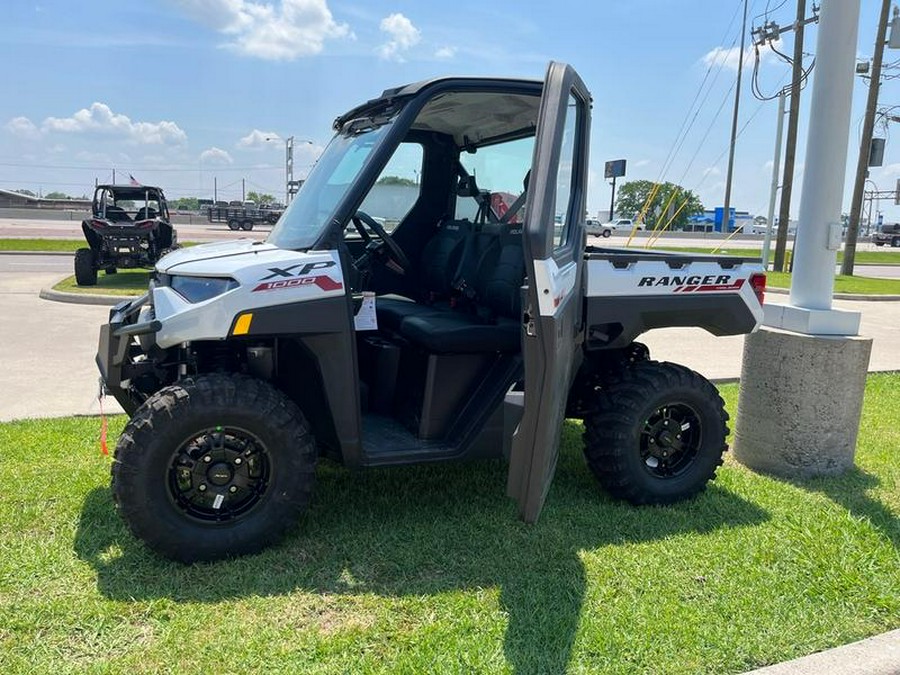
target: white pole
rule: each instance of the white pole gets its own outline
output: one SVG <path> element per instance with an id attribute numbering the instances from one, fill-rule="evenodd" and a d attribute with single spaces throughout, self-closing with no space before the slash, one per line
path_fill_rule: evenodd
<path id="1" fill-rule="evenodd" d="M 767 222 L 761 257 L 764 269 L 768 269 L 773 225 L 780 171 L 780 165 L 782 150 L 782 138 L 786 93 L 783 88 L 778 95 L 778 112 L 775 142 L 775 152 L 773 164 L 772 181 L 770 191 L 770 200 L 767 215 Z"/>
<path id="2" fill-rule="evenodd" d="M 794 268 L 789 303 L 796 307 L 813 310 L 831 310 L 837 249 L 840 242 L 840 216 L 849 138 L 851 104 L 860 7 L 860 0 L 822 0 L 818 30 L 816 57 L 805 165 L 797 233 L 794 246 Z"/>

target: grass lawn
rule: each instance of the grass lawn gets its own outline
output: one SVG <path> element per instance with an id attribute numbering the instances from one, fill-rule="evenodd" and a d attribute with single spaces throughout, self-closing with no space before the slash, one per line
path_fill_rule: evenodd
<path id="1" fill-rule="evenodd" d="M 98 274 L 97 284 L 93 286 L 77 286 L 74 276 L 69 276 L 53 286 L 53 290 L 68 292 L 111 295 L 134 296 L 146 293 L 149 282 L 149 270 L 119 270 L 116 274 L 108 275 L 101 270 Z"/>
<path id="2" fill-rule="evenodd" d="M 900 249 L 884 250 L 869 251 L 857 250 L 855 258 L 855 263 L 860 264 L 900 265 Z M 711 241 L 709 246 L 701 247 L 686 247 L 675 244 L 659 243 L 653 246 L 650 250 L 663 250 L 690 253 L 699 253 L 710 254 L 721 242 Z M 725 245 L 722 249 L 717 250 L 717 254 L 751 258 L 759 258 L 761 254 L 761 248 L 743 248 Z M 633 243 L 632 248 L 638 248 L 643 249 L 643 241 L 637 240 Z M 841 262 L 843 258 L 843 251 L 837 251 L 837 263 Z M 865 274 L 864 268 L 856 271 Z M 676 241 L 661 239 L 659 242 Z M 774 258 L 774 242 L 771 254 Z"/>
<path id="3" fill-rule="evenodd" d="M 130 535 L 114 510 L 108 487 L 110 460 L 98 454 L 99 420 L 85 417 L 0 424 L 0 551 L 0 673 L 90 672 L 453 673 L 484 672 L 733 673 L 856 640 L 900 626 L 900 465 L 897 461 L 900 431 L 890 411 L 900 396 L 900 375 L 872 375 L 868 381 L 856 469 L 843 477 L 793 483 L 756 475 L 728 459 L 716 482 L 695 501 L 666 508 L 637 508 L 610 500 L 599 490 L 580 457 L 580 424 L 567 422 L 557 476 L 539 524 L 528 527 L 517 520 L 514 504 L 504 496 L 506 470 L 500 461 L 351 472 L 323 463 L 313 507 L 284 543 L 261 554 L 233 561 L 185 566 L 157 559 Z M 733 415 L 738 389 L 722 388 Z M 110 433 L 116 435 L 125 419 L 111 419 Z"/>
<path id="4" fill-rule="evenodd" d="M 874 278 L 870 277 L 837 275 L 835 278 L 834 291 L 840 293 L 883 295 L 900 295 L 900 278 L 896 279 Z M 766 272 L 767 285 L 772 287 L 789 288 L 791 283 L 791 273 Z M 864 268 L 856 271 L 864 272 Z"/>
<path id="5" fill-rule="evenodd" d="M 2 238 L 0 241 L 0 251 L 18 251 L 41 252 L 72 252 L 87 245 L 83 239 L 79 240 L 28 238 Z"/>

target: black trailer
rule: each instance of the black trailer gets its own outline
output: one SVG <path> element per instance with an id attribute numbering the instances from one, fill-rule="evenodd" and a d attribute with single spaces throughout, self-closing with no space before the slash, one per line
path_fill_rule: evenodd
<path id="1" fill-rule="evenodd" d="M 209 222 L 227 224 L 230 229 L 235 231 L 239 230 L 250 231 L 256 224 L 274 224 L 281 213 L 271 209 L 242 208 L 230 207 L 208 207 L 207 214 Z"/>

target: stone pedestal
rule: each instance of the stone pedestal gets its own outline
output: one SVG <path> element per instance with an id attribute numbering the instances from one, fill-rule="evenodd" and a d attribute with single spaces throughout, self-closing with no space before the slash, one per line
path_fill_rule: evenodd
<path id="1" fill-rule="evenodd" d="M 734 444 L 734 457 L 752 470 L 789 478 L 804 478 L 842 473 L 853 465 L 872 339 L 855 336 L 828 336 L 806 335 L 765 327 L 747 337 L 745 342 Z"/>

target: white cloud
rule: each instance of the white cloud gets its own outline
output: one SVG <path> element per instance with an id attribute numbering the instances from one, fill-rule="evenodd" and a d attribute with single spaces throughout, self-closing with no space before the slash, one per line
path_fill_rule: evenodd
<path id="1" fill-rule="evenodd" d="M 40 131 L 32 121 L 28 117 L 20 116 L 12 119 L 4 126 L 9 132 L 17 136 L 28 139 L 37 139 L 40 135 Z"/>
<path id="2" fill-rule="evenodd" d="M 441 47 L 435 51 L 434 58 L 441 59 L 451 59 L 455 56 L 457 49 L 454 47 Z"/>
<path id="3" fill-rule="evenodd" d="M 325 0 L 281 0 L 278 6 L 249 0 L 175 0 L 185 12 L 196 20 L 229 37 L 226 46 L 242 54 L 269 60 L 291 60 L 320 53 L 326 39 L 353 37 L 348 25 L 335 22 Z"/>
<path id="4" fill-rule="evenodd" d="M 650 164 L 650 159 L 642 159 L 631 162 L 631 168 L 640 168 L 646 166 Z"/>
<path id="5" fill-rule="evenodd" d="M 244 149 L 263 149 L 267 147 L 277 148 L 279 146 L 271 141 L 282 141 L 281 137 L 276 132 L 267 132 L 254 129 L 247 135 L 243 137 L 237 142 L 236 147 Z"/>
<path id="6" fill-rule="evenodd" d="M 736 72 L 738 67 L 738 63 L 740 56 L 740 47 L 723 48 L 719 46 L 706 53 L 701 59 L 704 65 L 709 66 L 717 66 L 722 65 L 732 71 Z M 745 48 L 743 63 L 745 69 L 753 68 L 755 58 L 753 55 L 754 48 L 752 46 Z M 773 60 L 777 57 L 771 49 L 767 48 L 761 48 L 759 53 L 761 63 Z M 781 50 L 781 40 L 773 42 L 773 46 L 777 49 Z"/>
<path id="7" fill-rule="evenodd" d="M 390 38 L 387 42 L 379 46 L 376 51 L 381 58 L 388 60 L 394 60 L 403 61 L 402 54 L 421 41 L 421 34 L 419 29 L 414 26 L 410 20 L 401 13 L 394 13 L 384 18 L 380 23 L 380 30 L 386 33 Z"/>
<path id="8" fill-rule="evenodd" d="M 188 135 L 175 123 L 170 121 L 150 122 L 133 122 L 126 115 L 114 113 L 105 103 L 93 102 L 89 109 L 81 109 L 68 118 L 47 117 L 40 128 L 45 132 L 74 133 L 96 133 L 124 137 L 136 143 L 145 144 L 181 144 L 186 142 Z"/>
<path id="9" fill-rule="evenodd" d="M 702 175 L 704 178 L 708 176 L 717 176 L 721 175 L 721 171 L 715 166 L 705 168 L 702 172 Z"/>
<path id="10" fill-rule="evenodd" d="M 233 159 L 228 152 L 217 147 L 213 146 L 203 151 L 199 157 L 200 161 L 205 163 L 223 165 L 233 163 Z"/>

